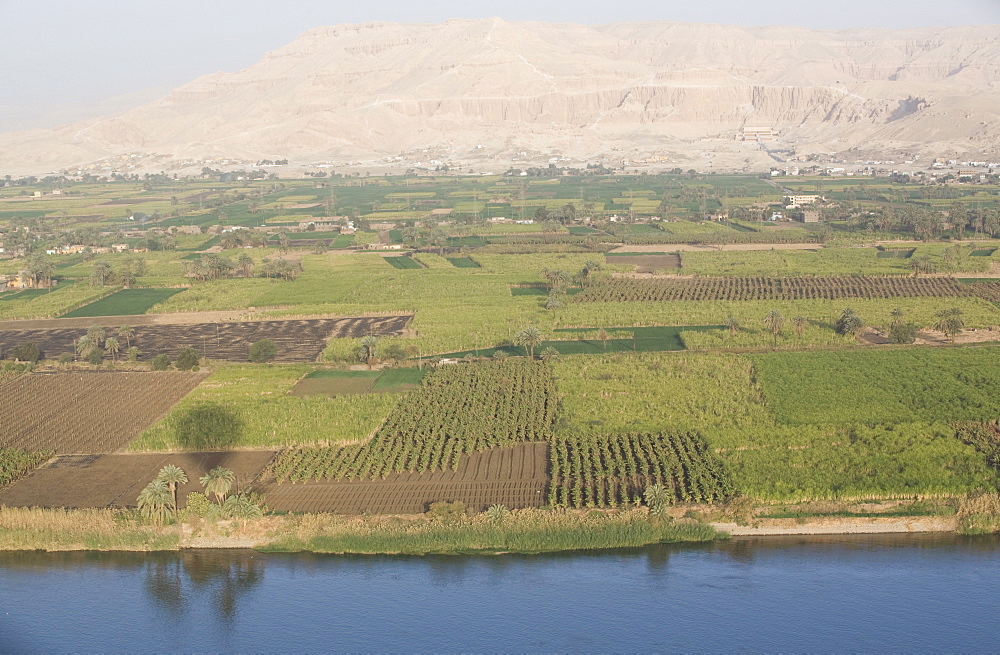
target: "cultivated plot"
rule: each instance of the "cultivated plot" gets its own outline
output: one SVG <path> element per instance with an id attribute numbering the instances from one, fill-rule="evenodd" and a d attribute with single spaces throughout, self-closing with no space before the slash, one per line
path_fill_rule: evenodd
<path id="1" fill-rule="evenodd" d="M 200 383 L 207 374 L 175 371 L 155 372 L 103 372 L 84 372 L 34 373 L 22 376 L 5 385 L 0 400 L 0 447 L 53 451 L 57 453 L 111 453 L 123 447 Z"/>
<path id="2" fill-rule="evenodd" d="M 135 507 L 137 498 L 142 489 L 156 477 L 161 468 L 167 465 L 176 465 L 186 473 L 189 482 L 178 486 L 178 505 L 184 508 L 187 494 L 194 491 L 205 492 L 198 480 L 214 468 L 222 466 L 233 471 L 236 477 L 232 493 L 247 491 L 275 455 L 274 451 L 254 451 L 250 452 L 199 452 L 160 454 L 86 455 L 65 455 L 56 457 L 26 477 L 0 492 L 0 505 L 17 506 L 80 508 Z"/>
<path id="3" fill-rule="evenodd" d="M 265 339 L 273 341 L 278 349 L 273 361 L 284 362 L 315 362 L 331 338 L 355 338 L 371 334 L 380 336 L 401 334 L 411 316 L 384 317 L 228 322 L 213 323 L 137 325 L 128 343 L 140 349 L 139 360 L 148 360 L 161 353 L 175 356 L 187 348 L 194 348 L 203 357 L 233 361 L 248 361 L 250 344 Z M 86 328 L 45 328 L 0 331 L 0 352 L 27 342 L 35 343 L 46 358 L 54 358 L 63 352 L 74 352 L 76 341 L 86 334 Z"/>
<path id="4" fill-rule="evenodd" d="M 275 510 L 309 512 L 334 512 L 344 514 L 408 514 L 426 512 L 430 503 L 440 501 L 461 501 L 472 511 L 482 511 L 496 503 L 511 509 L 542 506 L 546 503 L 548 444 L 533 442 L 506 448 L 498 448 L 462 455 L 456 468 L 428 473 L 404 473 L 390 474 L 383 479 L 348 482 L 319 482 L 303 484 L 276 484 L 273 479 L 257 488 L 265 494 L 267 505 Z"/>
<path id="5" fill-rule="evenodd" d="M 155 305 L 166 300 L 172 296 L 185 291 L 185 289 L 155 288 L 148 289 L 124 289 L 63 315 L 63 318 L 84 317 L 123 316 L 144 314 Z"/>

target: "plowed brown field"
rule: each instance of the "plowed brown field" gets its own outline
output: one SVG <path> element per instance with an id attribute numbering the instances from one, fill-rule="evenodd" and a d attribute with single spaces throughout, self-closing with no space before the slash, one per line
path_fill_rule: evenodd
<path id="1" fill-rule="evenodd" d="M 548 454 L 548 443 L 524 443 L 513 447 L 493 449 L 462 455 L 457 469 L 423 473 L 398 473 L 388 475 L 385 479 L 297 484 L 277 484 L 271 478 L 257 488 L 264 493 L 269 508 L 278 510 L 304 512 L 334 512 L 344 514 L 409 514 L 425 512 L 430 503 L 438 501 L 462 501 L 471 511 L 481 511 L 494 504 L 500 504 L 510 509 L 543 506 L 546 501 Z"/>
<path id="2" fill-rule="evenodd" d="M 0 447 L 54 451 L 58 453 L 110 453 L 121 449 L 206 378 L 206 372 L 142 372 L 78 372 L 34 373 L 22 376 L 3 386 L 0 396 Z"/>
<path id="3" fill-rule="evenodd" d="M 174 356 L 190 346 L 204 357 L 234 361 L 247 361 L 251 344 L 262 339 L 270 339 L 279 347 L 273 361 L 294 362 L 315 361 L 331 338 L 359 337 L 371 334 L 379 336 L 401 334 L 411 316 L 390 316 L 329 319 L 315 319 L 179 324 L 160 324 L 136 325 L 130 343 L 140 348 L 140 359 L 147 360 L 162 352 Z M 75 352 L 75 341 L 86 334 L 86 327 L 7 329 L 0 331 L 0 353 L 25 342 L 35 343 L 46 358 L 53 359 L 63 352 Z M 90 324 L 102 325 L 100 318 L 90 319 Z M 114 330 L 108 330 L 109 337 L 114 334 Z"/>
<path id="4" fill-rule="evenodd" d="M 234 471 L 236 477 L 233 492 L 245 492 L 276 454 L 270 451 L 248 452 L 199 452 L 168 454 L 115 455 L 69 455 L 57 456 L 25 478 L 0 491 L 0 505 L 27 507 L 101 508 L 106 507 L 134 507 L 140 491 L 155 478 L 160 469 L 167 464 L 178 465 L 187 475 L 189 482 L 178 487 L 178 504 L 184 508 L 187 492 L 204 491 L 198 479 L 217 466 L 223 466 Z"/>

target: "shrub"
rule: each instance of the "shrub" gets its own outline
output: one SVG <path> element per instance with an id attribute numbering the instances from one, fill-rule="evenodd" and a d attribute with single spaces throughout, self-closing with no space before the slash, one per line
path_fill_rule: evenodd
<path id="1" fill-rule="evenodd" d="M 196 350 L 192 348 L 187 348 L 178 355 L 175 365 L 177 369 L 186 371 L 190 370 L 199 364 L 199 356 Z"/>
<path id="2" fill-rule="evenodd" d="M 34 363 L 40 358 L 40 352 L 36 344 L 32 342 L 25 342 L 10 349 L 7 354 L 7 358 L 24 362 L 29 362 Z"/>
<path id="3" fill-rule="evenodd" d="M 104 352 L 99 349 L 93 349 L 89 354 L 87 358 L 88 363 L 95 365 L 99 365 L 103 363 L 104 359 Z"/>
<path id="4" fill-rule="evenodd" d="M 449 502 L 441 501 L 430 503 L 427 514 L 431 518 L 446 524 L 453 524 L 459 521 L 466 512 L 466 508 L 464 503 L 460 501 Z"/>
<path id="5" fill-rule="evenodd" d="M 64 352 L 59 355 L 57 360 L 59 364 L 63 365 L 67 365 L 72 362 L 73 362 L 75 357 L 73 353 L 69 352 Z"/>
<path id="6" fill-rule="evenodd" d="M 891 326 L 889 332 L 888 337 L 891 343 L 898 344 L 913 344 L 916 338 L 916 328 L 914 324 L 910 323 L 899 323 Z"/>
<path id="7" fill-rule="evenodd" d="M 152 370 L 159 371 L 167 370 L 170 367 L 171 363 L 170 357 L 166 354 L 161 353 L 153 358 L 151 361 L 151 366 Z"/>
<path id="8" fill-rule="evenodd" d="M 252 362 L 261 363 L 269 361 L 277 354 L 278 348 L 276 344 L 271 339 L 263 339 L 250 345 L 249 352 L 249 360 Z"/>
<path id="9" fill-rule="evenodd" d="M 199 517 L 203 518 L 207 516 L 212 504 L 206 496 L 206 495 L 200 492 L 191 492 L 186 495 L 185 517 Z"/>

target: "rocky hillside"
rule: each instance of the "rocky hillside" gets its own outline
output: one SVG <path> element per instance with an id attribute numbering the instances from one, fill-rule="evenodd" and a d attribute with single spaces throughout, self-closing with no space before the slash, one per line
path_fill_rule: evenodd
<path id="1" fill-rule="evenodd" d="M 833 32 L 791 27 L 744 27 L 656 22 L 596 26 L 514 22 L 492 19 L 424 25 L 378 23 L 317 28 L 244 70 L 203 76 L 163 98 L 112 117 L 43 130 L 0 135 L 0 172 L 50 170 L 125 152 L 157 153 L 159 169 L 185 158 L 289 159 L 296 162 L 367 160 L 430 147 L 456 161 L 516 161 L 521 152 L 597 160 L 602 157 L 693 160 L 695 151 L 737 168 L 759 156 L 756 134 L 777 135 L 768 145 L 802 154 L 851 150 L 953 154 L 996 153 L 1000 144 L 1000 29 L 993 27 L 941 28 Z"/>

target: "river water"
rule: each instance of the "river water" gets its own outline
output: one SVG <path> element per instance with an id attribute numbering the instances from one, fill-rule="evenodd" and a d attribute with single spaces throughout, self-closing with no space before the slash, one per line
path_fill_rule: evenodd
<path id="1" fill-rule="evenodd" d="M 93 553 L 0 553 L 0 652 L 47 651 L 648 651 L 998 651 L 1000 643 L 1000 538 L 966 538 L 949 535 L 810 537 L 741 538 L 708 544 L 655 546 L 637 550 L 529 556 L 344 557 L 306 554 L 270 555 L 241 551 L 195 551 L 159 554 Z"/>

